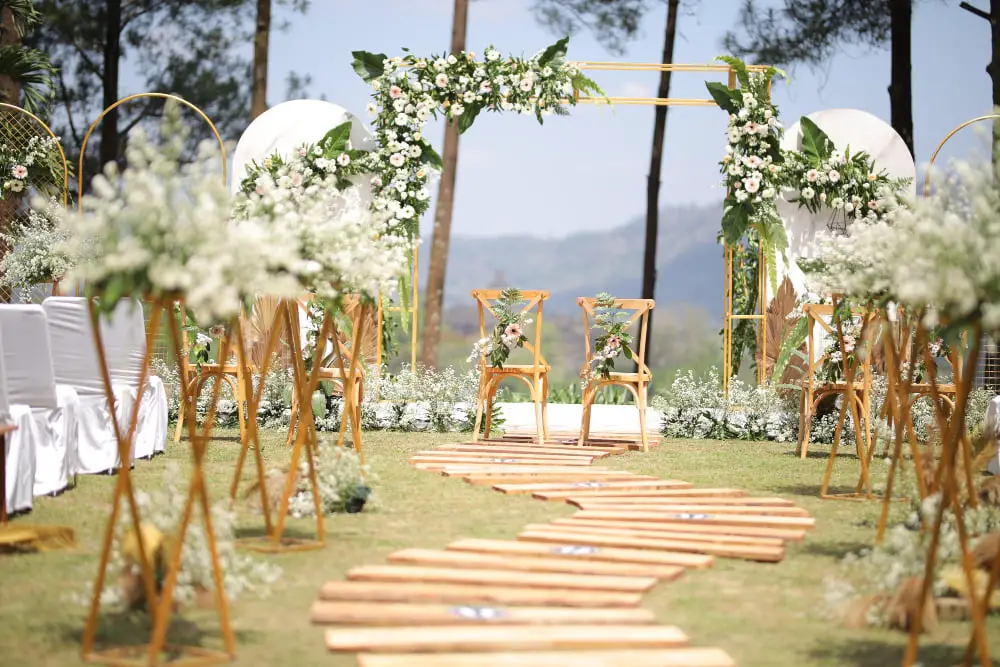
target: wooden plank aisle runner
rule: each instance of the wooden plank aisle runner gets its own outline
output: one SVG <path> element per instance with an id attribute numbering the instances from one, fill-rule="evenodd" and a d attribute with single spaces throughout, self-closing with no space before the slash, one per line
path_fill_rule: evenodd
<path id="1" fill-rule="evenodd" d="M 585 447 L 577 446 L 575 433 L 555 433 L 544 446 L 531 443 L 534 434 L 510 434 L 501 440 L 449 444 L 414 453 L 409 462 L 416 468 L 512 494 L 567 503 L 581 509 L 573 516 L 526 526 L 515 540 L 461 539 L 442 549 L 404 549 L 388 555 L 386 565 L 363 565 L 348 571 L 347 580 L 325 583 L 310 613 L 313 624 L 344 626 L 326 631 L 326 646 L 332 651 L 357 653 L 360 667 L 519 667 L 523 665 L 593 667 L 735 667 L 735 662 L 721 649 L 689 647 L 687 637 L 678 628 L 656 625 L 653 613 L 638 607 L 642 595 L 661 580 L 674 581 L 684 570 L 710 567 L 717 556 L 775 563 L 783 558 L 785 542 L 801 541 L 814 524 L 808 513 L 783 497 L 755 498 L 736 488 L 697 488 L 685 481 L 660 479 L 595 465 L 599 460 L 637 448 L 638 434 L 601 434 Z M 651 434 L 651 445 L 658 444 L 659 434 Z"/>

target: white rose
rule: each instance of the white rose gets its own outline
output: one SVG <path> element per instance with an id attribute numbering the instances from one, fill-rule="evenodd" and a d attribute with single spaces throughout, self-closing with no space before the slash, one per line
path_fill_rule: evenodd
<path id="1" fill-rule="evenodd" d="M 351 162 L 350 156 L 346 153 L 342 153 L 338 156 L 337 161 L 340 166 L 346 166 Z"/>
<path id="2" fill-rule="evenodd" d="M 443 73 L 441 73 L 436 76 L 435 83 L 437 87 L 442 88 L 446 87 L 448 85 L 449 79 L 447 75 Z"/>
<path id="3" fill-rule="evenodd" d="M 393 104 L 394 111 L 401 113 L 405 111 L 407 105 L 405 101 L 401 99 L 396 99 Z"/>
<path id="4" fill-rule="evenodd" d="M 370 101 L 367 105 L 367 111 L 369 115 L 376 115 L 378 111 L 377 105 Z"/>
<path id="5" fill-rule="evenodd" d="M 815 195 L 815 191 L 809 187 L 805 187 L 801 192 L 802 197 L 808 200 L 812 199 Z"/>
<path id="6" fill-rule="evenodd" d="M 392 166 L 397 168 L 401 167 L 405 163 L 405 159 L 403 155 L 398 153 L 394 153 L 394 154 L 390 156 L 389 161 Z"/>
<path id="7" fill-rule="evenodd" d="M 829 180 L 834 183 L 839 182 L 841 177 L 840 174 L 837 170 L 831 170 L 828 174 Z"/>
<path id="8" fill-rule="evenodd" d="M 744 186 L 747 192 L 752 194 L 759 191 L 761 182 L 759 177 L 751 177 L 744 180 Z"/>

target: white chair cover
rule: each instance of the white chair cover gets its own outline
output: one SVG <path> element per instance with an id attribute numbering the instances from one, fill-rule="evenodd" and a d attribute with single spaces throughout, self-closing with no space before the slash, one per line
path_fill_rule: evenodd
<path id="1" fill-rule="evenodd" d="M 5 496 L 3 500 L 8 513 L 32 509 L 34 479 L 36 466 L 34 446 L 37 439 L 31 407 L 21 404 L 11 405 L 8 397 L 3 359 L 4 355 L 0 353 L 0 421 L 6 424 L 13 424 L 18 429 L 6 435 L 4 451 L 0 453 L 5 458 Z M 0 334 L 0 350 L 4 346 Z"/>
<path id="2" fill-rule="evenodd" d="M 986 434 L 991 437 L 994 443 L 1000 440 L 1000 396 L 996 396 L 990 402 L 987 411 L 985 427 Z M 1000 476 L 1000 450 L 997 454 L 988 464 L 988 470 L 991 474 Z"/>
<path id="3" fill-rule="evenodd" d="M 100 325 L 112 382 L 126 385 L 137 393 L 146 349 L 146 332 L 142 306 L 138 301 L 123 299 L 118 305 L 108 320 L 102 319 Z M 150 458 L 156 453 L 165 451 L 168 427 L 168 403 L 165 388 L 161 379 L 157 376 L 147 375 L 147 382 L 139 406 L 139 411 L 133 449 L 133 458 Z"/>
<path id="4" fill-rule="evenodd" d="M 5 305 L 0 305 L 0 329 L 3 333 L 2 351 L 4 359 L 7 399 L 13 405 L 27 406 L 31 412 L 32 429 L 25 431 L 31 438 L 34 454 L 33 495 L 42 495 L 60 492 L 68 486 L 70 476 L 75 472 L 76 450 L 78 439 L 78 399 L 71 387 L 58 387 L 55 379 L 49 345 L 46 319 L 43 309 L 37 305 Z"/>
<path id="5" fill-rule="evenodd" d="M 79 297 L 50 297 L 44 301 L 42 307 L 48 319 L 48 333 L 52 348 L 52 356 L 56 380 L 75 389 L 79 397 L 78 472 L 86 474 L 104 473 L 118 468 L 122 465 L 105 393 L 86 299 Z M 129 414 L 137 393 L 127 385 L 112 381 L 118 424 L 123 428 L 127 426 Z"/>

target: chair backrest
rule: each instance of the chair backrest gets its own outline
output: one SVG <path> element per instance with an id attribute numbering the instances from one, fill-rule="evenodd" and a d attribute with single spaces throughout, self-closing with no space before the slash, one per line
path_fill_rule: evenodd
<path id="1" fill-rule="evenodd" d="M 108 319 L 101 318 L 100 323 L 101 336 L 112 381 L 125 383 L 133 387 L 138 387 L 139 380 L 146 351 L 146 332 L 142 304 L 138 300 L 121 299 Z"/>
<path id="2" fill-rule="evenodd" d="M 12 305 L 2 304 L 0 308 L 0 328 L 4 335 L 2 348 L 7 384 L 8 400 L 13 403 L 26 404 L 33 408 L 57 408 L 56 382 L 58 378 L 54 372 L 54 360 L 51 349 L 46 313 L 40 305 Z"/>
<path id="3" fill-rule="evenodd" d="M 820 342 L 828 337 L 834 340 L 838 337 L 838 327 L 834 316 L 835 306 L 830 304 L 807 304 L 802 306 L 807 318 L 807 348 L 810 352 L 810 375 L 814 375 L 817 370 L 830 355 L 824 351 L 820 351 L 817 357 L 818 344 L 816 332 L 817 327 L 822 331 L 822 338 Z M 861 308 L 851 308 L 851 317 L 862 319 L 862 335 L 865 339 L 854 342 L 857 347 L 867 346 L 868 352 L 863 363 L 856 365 L 853 372 L 862 371 L 866 379 L 870 376 L 870 364 L 874 324 L 878 317 L 878 313 Z M 842 375 L 845 379 L 848 375 L 848 356 L 843 354 L 840 363 Z"/>
<path id="4" fill-rule="evenodd" d="M 87 299 L 80 297 L 49 297 L 43 302 L 42 307 L 48 319 L 49 337 L 51 341 L 53 363 L 57 382 L 71 386 L 82 396 L 93 395 L 101 395 L 105 393 Z"/>
<path id="5" fill-rule="evenodd" d="M 346 369 L 353 347 L 358 346 L 361 354 L 374 359 L 376 350 L 367 348 L 374 346 L 368 343 L 373 333 L 370 327 L 365 331 L 363 337 L 359 338 L 358 334 L 360 330 L 359 324 L 364 317 L 371 317 L 372 311 L 363 304 L 361 298 L 356 295 L 347 295 L 343 298 L 342 309 L 343 314 L 350 322 L 350 332 L 345 331 L 341 324 L 337 324 L 337 347 Z M 305 345 L 307 333 L 309 328 L 308 304 L 313 295 L 306 295 L 298 300 L 298 322 L 301 343 Z M 318 358 L 323 359 L 331 358 L 325 367 L 331 368 L 337 368 L 336 357 L 332 357 L 333 350 L 333 343 L 327 339 L 322 347 L 322 353 Z M 360 362 L 366 357 L 359 357 Z"/>
<path id="6" fill-rule="evenodd" d="M 532 366 L 537 367 L 548 365 L 541 351 L 541 342 L 543 318 L 543 304 L 550 296 L 549 291 L 539 290 L 522 290 L 521 294 L 524 304 L 518 311 L 526 315 L 534 313 L 534 342 L 529 341 L 524 343 L 524 348 L 532 354 Z M 501 297 L 503 290 L 491 289 L 472 290 L 471 295 L 477 302 L 479 327 L 481 339 L 487 337 L 487 320 L 486 313 L 490 314 L 492 320 L 497 320 L 497 314 L 494 309 L 495 304 Z M 491 330 L 493 325 L 491 321 Z"/>
<path id="7" fill-rule="evenodd" d="M 637 343 L 633 348 L 633 360 L 636 364 L 638 374 L 649 374 L 645 356 L 646 352 L 648 332 L 648 321 L 650 312 L 655 306 L 655 301 L 651 299 L 616 299 L 613 306 L 627 316 L 625 320 L 627 330 L 637 324 L 638 328 Z M 591 332 L 596 324 L 594 320 L 598 310 L 596 297 L 578 297 L 577 304 L 581 307 L 583 319 L 585 347 L 585 363 L 589 364 L 596 352 L 591 341 Z"/>

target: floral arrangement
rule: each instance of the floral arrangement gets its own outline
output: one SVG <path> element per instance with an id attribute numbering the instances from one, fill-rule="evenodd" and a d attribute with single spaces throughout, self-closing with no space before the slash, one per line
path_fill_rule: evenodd
<path id="1" fill-rule="evenodd" d="M 0 142 L 0 201 L 22 196 L 32 182 L 38 180 L 37 175 L 39 171 L 45 172 L 45 179 L 62 186 L 64 178 L 62 160 L 55 160 L 58 153 L 58 139 L 50 136 L 42 137 L 32 136 L 24 146 L 14 146 Z"/>
<path id="2" fill-rule="evenodd" d="M 772 80 L 777 76 L 785 76 L 782 71 L 772 67 L 759 71 L 750 71 L 742 61 L 731 57 L 720 57 L 736 74 L 740 87 L 734 90 L 719 82 L 707 82 L 706 86 L 719 107 L 729 114 L 727 152 L 719 164 L 726 192 L 722 222 L 722 237 L 729 245 L 737 245 L 751 230 L 757 234 L 771 264 L 787 246 L 787 237 L 775 203 L 784 182 L 784 158 L 780 143 L 783 127 L 778 117 L 778 109 L 771 101 L 769 92 Z"/>
<path id="3" fill-rule="evenodd" d="M 521 348 L 528 339 L 524 333 L 526 326 L 533 322 L 526 312 L 516 307 L 525 301 L 521 291 L 515 288 L 505 288 L 492 306 L 497 322 L 490 334 L 476 342 L 468 359 L 469 363 L 482 359 L 496 368 L 502 368 L 514 348 Z"/>
<path id="4" fill-rule="evenodd" d="M 890 178 L 884 170 L 877 171 L 870 156 L 862 151 L 851 153 L 849 145 L 842 151 L 837 149 L 826 133 L 807 117 L 799 119 L 802 132 L 802 151 L 785 151 L 784 185 L 798 192 L 791 200 L 815 214 L 825 207 L 834 213 L 827 227 L 832 233 L 846 234 L 849 221 L 890 221 L 899 207 L 898 200 L 900 193 L 912 180 Z"/>
<path id="5" fill-rule="evenodd" d="M 371 483 L 376 480 L 367 465 L 362 465 L 356 452 L 352 449 L 334 446 L 332 438 L 320 437 L 318 442 L 315 460 L 317 481 L 320 494 L 321 506 L 326 514 L 343 512 L 352 513 L 359 513 L 369 500 L 372 493 Z M 315 516 L 315 507 L 311 488 L 308 483 L 308 463 L 304 461 L 300 465 L 300 485 L 298 491 L 290 500 L 289 511 L 294 517 Z"/>
<path id="6" fill-rule="evenodd" d="M 94 194 L 83 197 L 81 212 L 66 212 L 61 228 L 69 235 L 68 254 L 81 257 L 80 263 L 70 271 L 69 280 L 84 282 L 89 296 L 100 295 L 103 308 L 112 308 L 121 296 L 129 294 L 168 299 L 184 296 L 185 305 L 200 323 L 224 322 L 237 315 L 256 294 L 265 293 L 277 296 L 296 296 L 301 290 L 293 276 L 306 272 L 293 238 L 252 220 L 230 222 L 233 200 L 219 175 L 216 148 L 203 142 L 196 160 L 183 166 L 180 160 L 188 134 L 173 103 L 165 109 L 161 135 L 166 138 L 161 146 L 156 146 L 141 130 L 131 136 L 127 150 L 129 169 L 120 174 L 113 161 L 93 181 Z"/>
<path id="7" fill-rule="evenodd" d="M 368 111 L 373 116 L 376 150 L 363 157 L 366 170 L 372 174 L 376 208 L 390 211 L 398 224 L 412 238 L 417 235 L 419 218 L 429 205 L 426 184 L 431 171 L 441 167 L 441 161 L 422 133 L 423 126 L 440 113 L 457 123 L 460 132 L 466 132 L 483 110 L 532 114 L 541 122 L 549 114 L 566 115 L 566 105 L 576 105 L 575 93 L 604 93 L 574 65 L 565 61 L 568 37 L 528 58 L 503 57 L 492 45 L 485 50 L 481 62 L 471 51 L 425 58 L 409 54 L 400 58 L 360 51 L 354 53 L 354 70 L 374 89 Z"/>
<path id="8" fill-rule="evenodd" d="M 813 290 L 830 291 L 832 286 L 855 298 L 870 300 L 880 304 L 897 303 L 921 318 L 927 329 L 942 326 L 941 333 L 945 340 L 952 340 L 959 331 L 978 324 L 986 334 L 1000 332 L 1000 265 L 995 260 L 993 249 L 1000 246 L 1000 226 L 995 212 L 1000 211 L 1000 188 L 993 167 L 955 161 L 950 172 L 935 171 L 933 181 L 939 188 L 929 197 L 910 201 L 896 212 L 892 224 L 881 222 L 861 226 L 848 237 L 831 237 L 820 240 L 817 259 L 799 262 Z"/>
<path id="9" fill-rule="evenodd" d="M 828 382 L 838 382 L 844 380 L 844 368 L 853 366 L 864 352 L 861 337 L 863 324 L 861 317 L 854 316 L 840 319 L 840 327 L 835 326 L 824 351 L 824 360 L 818 374 L 820 378 Z"/>
<path id="10" fill-rule="evenodd" d="M 624 355 L 625 359 L 633 360 L 634 354 L 631 348 L 632 336 L 628 331 L 629 325 L 628 314 L 618 306 L 615 298 L 606 292 L 596 295 L 594 324 L 601 332 L 595 341 L 595 351 L 589 362 L 591 378 L 601 378 L 608 379 L 614 368 L 615 358 Z"/>
<path id="11" fill-rule="evenodd" d="M 254 222 L 293 243 L 301 261 L 295 275 L 303 292 L 314 294 L 324 305 L 335 304 L 347 293 L 372 298 L 404 271 L 408 246 L 406 240 L 392 233 L 392 222 L 387 212 L 369 209 L 356 186 L 341 189 L 343 178 L 334 172 L 320 179 L 300 177 L 311 170 L 307 158 L 297 155 L 279 165 L 277 178 L 270 171 L 257 173 L 253 192 L 241 191 L 236 207 L 239 217 Z"/>
<path id="12" fill-rule="evenodd" d="M 175 536 L 184 512 L 188 480 L 177 464 L 171 463 L 164 469 L 164 489 L 150 492 L 137 490 L 136 500 L 144 521 L 141 532 L 147 556 L 151 558 L 159 589 L 162 584 L 175 544 Z M 246 592 L 264 597 L 269 593 L 269 587 L 281 577 L 282 569 L 270 562 L 257 560 L 235 549 L 234 514 L 224 502 L 212 507 L 212 524 L 223 577 L 223 589 L 231 602 Z M 127 512 L 120 514 L 109 566 L 122 573 L 118 579 L 111 577 L 105 579 L 105 588 L 102 592 L 102 602 L 134 609 L 145 608 L 145 594 L 140 575 L 138 541 Z M 180 571 L 174 596 L 179 603 L 190 604 L 214 589 L 211 558 L 203 525 L 195 520 L 189 525 L 181 551 Z"/>
<path id="13" fill-rule="evenodd" d="M 35 207 L 28 210 L 26 222 L 13 222 L 8 232 L 0 232 L 0 238 L 10 250 L 0 261 L 0 283 L 12 289 L 21 289 L 26 297 L 30 286 L 61 280 L 73 265 L 75 260 L 64 250 L 68 238 L 66 232 L 59 227 L 61 208 L 54 199 L 47 202 L 41 202 Z"/>

